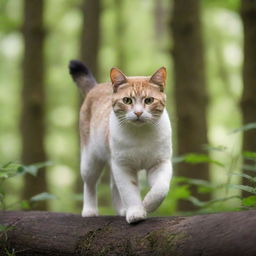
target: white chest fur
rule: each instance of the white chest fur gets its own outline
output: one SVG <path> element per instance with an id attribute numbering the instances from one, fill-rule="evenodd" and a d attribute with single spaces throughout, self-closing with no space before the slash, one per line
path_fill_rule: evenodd
<path id="1" fill-rule="evenodd" d="M 133 126 L 135 125 L 125 126 L 120 126 L 119 122 L 113 112 L 110 115 L 109 129 L 110 133 L 110 142 L 111 158 L 119 162 L 123 165 L 130 166 L 133 170 L 148 169 L 161 162 L 165 160 L 170 159 L 171 155 L 171 128 L 169 119 L 167 111 L 164 111 L 157 125 Z"/>

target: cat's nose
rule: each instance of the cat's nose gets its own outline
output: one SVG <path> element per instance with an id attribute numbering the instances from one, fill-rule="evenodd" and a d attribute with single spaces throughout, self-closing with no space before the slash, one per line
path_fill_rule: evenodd
<path id="1" fill-rule="evenodd" d="M 135 112 L 134 112 L 137 117 L 139 118 L 142 114 L 144 112 L 139 111 L 141 112 L 137 111 Z"/>

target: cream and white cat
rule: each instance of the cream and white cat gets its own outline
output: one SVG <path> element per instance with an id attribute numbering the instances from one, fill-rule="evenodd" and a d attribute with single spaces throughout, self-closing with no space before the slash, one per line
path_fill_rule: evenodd
<path id="1" fill-rule="evenodd" d="M 118 68 L 112 68 L 110 73 L 111 83 L 105 83 L 97 84 L 89 70 L 79 61 L 71 61 L 69 67 L 70 73 L 80 89 L 86 96 L 80 112 L 81 159 L 81 173 L 84 183 L 84 201 L 82 213 L 83 217 L 98 215 L 96 188 L 97 181 L 105 164 L 110 165 L 111 175 L 111 187 L 113 204 L 118 214 L 125 217 L 128 223 L 137 222 L 146 218 L 147 213 L 151 212 L 158 208 L 168 192 L 172 175 L 171 154 L 172 150 L 171 141 L 171 124 L 165 106 L 167 97 L 164 93 L 166 77 L 166 70 L 163 66 L 150 77 L 126 77 Z M 141 199 L 138 181 L 138 170 L 146 169 L 150 189 L 143 200 Z"/>

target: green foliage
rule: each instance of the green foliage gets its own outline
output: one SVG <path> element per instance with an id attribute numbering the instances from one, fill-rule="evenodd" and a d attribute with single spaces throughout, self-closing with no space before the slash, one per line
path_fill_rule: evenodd
<path id="1" fill-rule="evenodd" d="M 256 124 L 254 121 L 253 123 L 249 123 L 236 129 L 231 132 L 232 133 L 244 132 L 249 130 L 256 129 Z"/>
<path id="2" fill-rule="evenodd" d="M 239 195 L 235 195 L 222 197 L 203 202 L 192 196 L 188 193 L 184 199 L 188 200 L 196 206 L 197 206 L 200 212 L 204 211 L 205 212 L 211 212 L 213 208 L 212 206 L 218 203 L 224 203 L 229 200 L 236 199 L 240 202 L 238 206 L 232 207 L 229 210 L 233 210 L 237 208 L 243 209 L 245 207 L 248 209 L 256 207 L 256 175 L 249 175 L 244 173 L 232 172 L 227 172 L 228 177 L 238 176 L 246 179 L 250 181 L 251 185 L 250 186 L 246 185 L 236 184 L 230 184 L 230 177 L 228 180 L 227 184 L 214 185 L 208 182 L 203 180 L 191 179 L 184 177 L 178 177 L 177 180 L 179 182 L 186 183 L 189 185 L 193 185 L 198 187 L 199 193 L 209 193 L 217 189 L 221 188 L 232 189 L 240 191 L 245 191 L 253 195 L 244 198 Z M 251 170 L 253 174 L 256 170 L 255 163 L 256 165 L 256 154 L 253 152 L 244 152 L 242 155 L 247 159 L 254 160 L 255 162 L 254 164 L 245 166 L 247 170 Z M 220 204 L 218 211 L 224 210 L 223 204 Z M 204 158 L 194 156 L 197 160 L 201 159 L 203 163 L 205 160 Z M 200 163 L 200 161 L 197 162 Z"/>
<path id="3" fill-rule="evenodd" d="M 42 163 L 38 163 L 31 165 L 27 165 L 27 166 L 11 162 L 8 162 L 8 163 L 0 165 L 0 209 L 4 210 L 9 209 L 11 209 L 15 206 L 19 208 L 24 210 L 28 210 L 33 209 L 33 208 L 36 204 L 38 201 L 51 200 L 56 199 L 56 196 L 53 195 L 46 192 L 41 193 L 34 196 L 29 199 L 25 200 L 9 205 L 6 204 L 5 199 L 6 191 L 5 193 L 4 183 L 11 178 L 12 178 L 16 176 L 31 175 L 36 176 L 38 172 L 39 169 L 48 166 L 52 164 L 50 162 Z M 1 228 L 0 226 L 0 230 L 1 232 Z"/>
<path id="4" fill-rule="evenodd" d="M 222 163 L 218 161 L 213 159 L 207 155 L 205 154 L 199 154 L 191 153 L 183 156 L 179 157 L 173 159 L 174 163 L 184 162 L 192 164 L 205 163 L 212 163 L 220 166 L 224 166 L 223 165 Z"/>
<path id="5" fill-rule="evenodd" d="M 256 160 L 256 153 L 254 152 L 247 151 L 243 152 L 244 159 L 245 158 L 251 160 Z"/>
<path id="6" fill-rule="evenodd" d="M 39 163 L 27 166 L 22 165 L 17 169 L 19 170 L 17 170 L 19 174 L 29 174 L 34 176 L 38 176 L 37 175 L 39 169 L 45 167 L 50 166 L 53 164 L 50 162 L 45 162 L 43 163 Z"/>
<path id="7" fill-rule="evenodd" d="M 238 0 L 228 0 L 224 1 L 220 0 L 203 0 L 202 3 L 205 7 L 210 7 L 225 8 L 234 11 L 238 12 L 239 10 L 240 5 L 240 1 Z"/>
<path id="8" fill-rule="evenodd" d="M 256 196 L 249 196 L 247 197 L 242 199 L 242 204 L 243 206 L 252 207 L 256 207 Z"/>

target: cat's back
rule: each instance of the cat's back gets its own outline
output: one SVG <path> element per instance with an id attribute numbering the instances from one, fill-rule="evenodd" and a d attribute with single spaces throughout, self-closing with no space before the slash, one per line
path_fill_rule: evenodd
<path id="1" fill-rule="evenodd" d="M 97 85 L 87 94 L 80 111 L 80 129 L 81 137 L 84 143 L 87 143 L 91 138 L 91 140 L 95 137 L 99 138 L 107 143 L 108 135 L 108 129 L 109 115 L 111 111 L 112 103 L 111 104 L 113 89 L 110 83 L 102 83 Z"/>
<path id="2" fill-rule="evenodd" d="M 91 90 L 89 92 L 85 98 L 84 102 L 83 103 L 82 109 L 88 106 L 89 107 L 97 109 L 95 110 L 108 106 L 112 107 L 111 106 L 111 102 L 113 90 L 111 83 L 101 83 L 97 85 Z"/>

